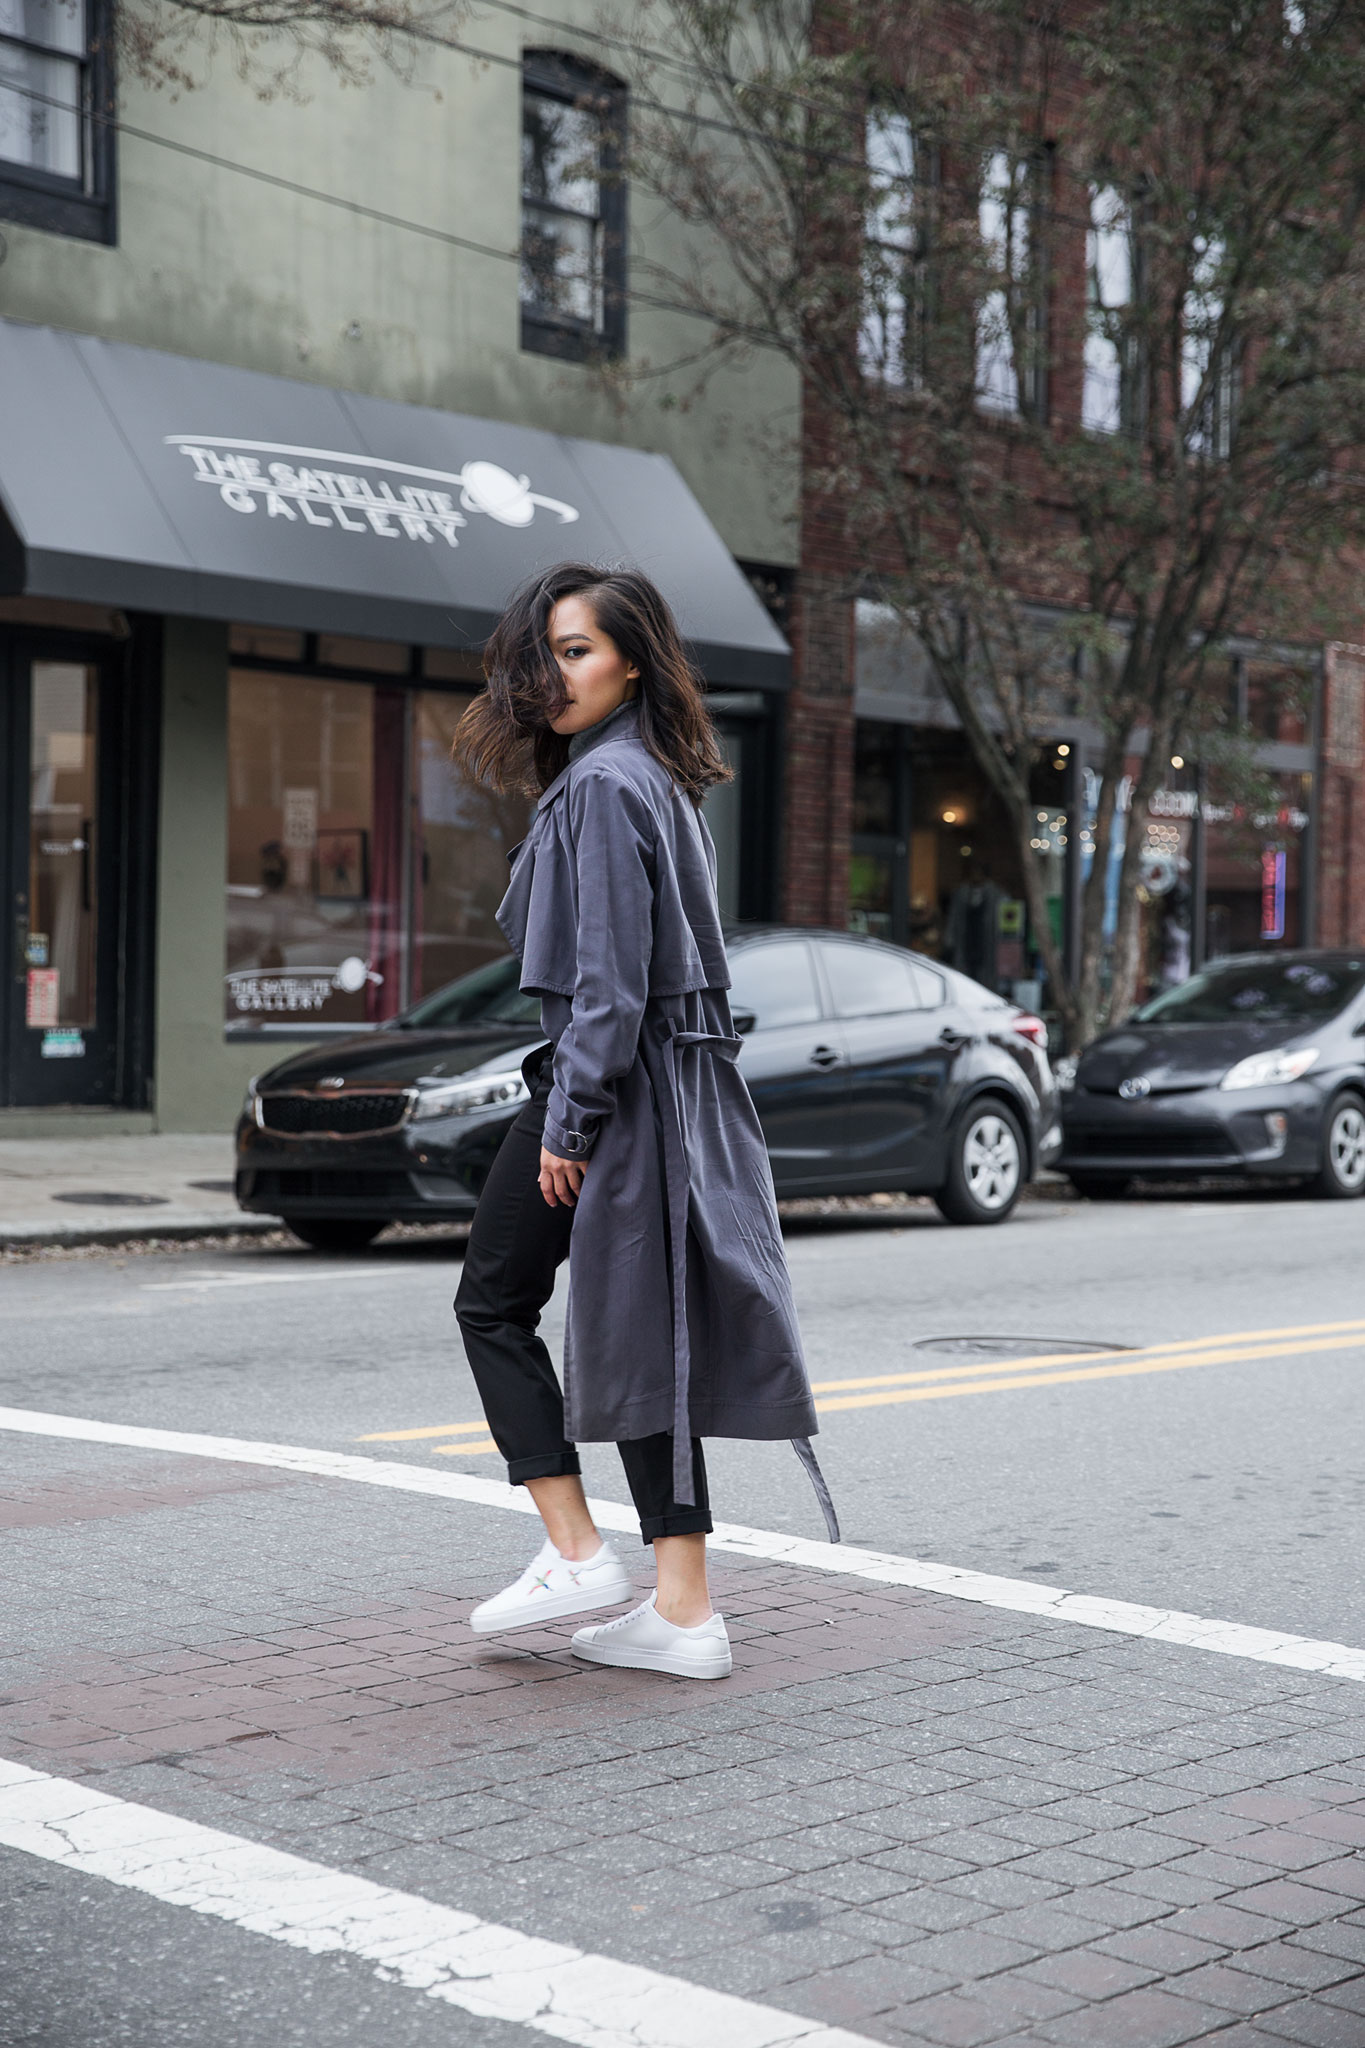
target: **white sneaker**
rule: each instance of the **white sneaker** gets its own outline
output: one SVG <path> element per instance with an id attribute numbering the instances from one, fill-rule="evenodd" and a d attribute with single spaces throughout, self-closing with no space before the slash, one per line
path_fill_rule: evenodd
<path id="1" fill-rule="evenodd" d="M 563 1558 L 548 1538 L 530 1565 L 512 1585 L 475 1607 L 469 1617 L 470 1628 L 477 1633 L 512 1631 L 618 1604 L 632 1597 L 635 1590 L 628 1573 L 610 1544 L 604 1542 L 595 1556 L 582 1562 Z"/>
<path id="2" fill-rule="evenodd" d="M 731 1650 L 724 1619 L 714 1612 L 702 1625 L 681 1629 L 657 1614 L 654 1593 L 641 1605 L 609 1622 L 579 1630 L 572 1639 L 572 1651 L 577 1657 L 602 1664 L 653 1670 L 691 1678 L 717 1679 L 729 1676 L 732 1669 Z"/>

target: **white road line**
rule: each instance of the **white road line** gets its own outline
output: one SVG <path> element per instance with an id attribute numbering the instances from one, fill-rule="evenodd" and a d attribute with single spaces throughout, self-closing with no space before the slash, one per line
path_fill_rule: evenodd
<path id="1" fill-rule="evenodd" d="M 875 2048 L 866 2038 L 651 1970 L 523 1934 L 395 1889 L 14 1764 L 0 1761 L 0 1844 L 317 1955 L 343 1953 L 372 1963 L 378 1976 L 481 2017 L 511 2022 L 584 2048 L 861 2048 Z"/>
<path id="2" fill-rule="evenodd" d="M 1084 1595 L 1067 1589 L 992 1575 L 933 1562 L 722 1523 L 709 1540 L 713 1548 L 770 1563 L 923 1591 L 1014 1612 L 1365 1683 L 1365 1649 L 1160 1608 Z M 139 1427 L 0 1407 L 0 1430 L 180 1453 L 425 1494 L 533 1516 L 536 1511 L 524 1488 L 512 1488 L 498 1481 L 414 1464 L 317 1449 Z M 596 1499 L 589 1503 L 601 1528 L 631 1533 L 639 1527 L 634 1511 L 618 1503 Z"/>
<path id="3" fill-rule="evenodd" d="M 411 1268 L 395 1266 L 391 1268 L 312 1269 L 290 1272 L 272 1272 L 219 1275 L 211 1270 L 198 1272 L 194 1276 L 160 1283 L 139 1283 L 139 1291 L 201 1293 L 225 1289 L 313 1282 L 330 1282 L 338 1280 L 411 1277 Z"/>

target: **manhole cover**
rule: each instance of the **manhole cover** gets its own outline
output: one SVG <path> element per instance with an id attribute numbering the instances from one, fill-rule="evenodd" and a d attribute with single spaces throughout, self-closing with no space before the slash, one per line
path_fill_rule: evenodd
<path id="1" fill-rule="evenodd" d="M 168 1205 L 168 1199 L 151 1195 L 119 1191 L 92 1191 L 80 1190 L 57 1193 L 53 1198 L 58 1201 L 83 1205 L 117 1207 L 144 1207 Z"/>
<path id="2" fill-rule="evenodd" d="M 234 1192 L 234 1184 L 232 1180 L 219 1179 L 194 1180 L 189 1185 L 197 1189 L 214 1193 L 230 1194 Z"/>
<path id="3" fill-rule="evenodd" d="M 978 1336 L 962 1335 L 917 1339 L 913 1348 L 952 1355 L 1001 1356 L 1017 1354 L 1084 1353 L 1103 1351 L 1124 1352 L 1135 1347 L 1104 1340 L 1088 1340 L 1039 1336 Z"/>

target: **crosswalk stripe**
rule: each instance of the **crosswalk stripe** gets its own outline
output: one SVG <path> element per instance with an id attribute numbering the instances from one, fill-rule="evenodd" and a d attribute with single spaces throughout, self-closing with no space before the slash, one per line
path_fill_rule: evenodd
<path id="1" fill-rule="evenodd" d="M 0 1759 L 0 1843 L 53 1864 L 213 1918 L 313 1955 L 344 1953 L 370 1963 L 379 1977 L 483 2018 L 510 2022 L 583 2048 L 875 2048 L 867 2038 L 655 1971 L 522 1933 L 357 1876 Z"/>
<path id="2" fill-rule="evenodd" d="M 911 1589 L 1062 1622 L 1365 1683 L 1365 1649 L 1136 1603 L 1091 1597 L 1060 1587 L 721 1522 L 707 1540 L 712 1549 L 769 1563 Z M 341 1452 L 165 1430 L 0 1407 L 0 1429 L 55 1438 L 180 1453 L 421 1494 L 531 1516 L 537 1511 L 525 1488 L 482 1477 Z M 620 1503 L 591 1498 L 588 1504 L 600 1529 L 633 1533 L 639 1528 L 634 1512 Z"/>

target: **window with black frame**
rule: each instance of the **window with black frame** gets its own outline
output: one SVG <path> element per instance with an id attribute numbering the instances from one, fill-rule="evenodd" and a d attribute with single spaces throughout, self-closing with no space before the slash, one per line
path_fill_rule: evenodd
<path id="1" fill-rule="evenodd" d="M 106 0 L 0 0 L 0 216 L 39 228 L 99 240 L 112 240 L 112 82 L 107 50 Z"/>
<path id="2" fill-rule="evenodd" d="M 939 173 L 936 151 L 916 132 L 907 113 L 875 105 L 868 110 L 865 127 L 867 190 L 863 249 L 862 308 L 859 332 L 859 358 L 865 374 L 888 385 L 916 389 L 924 383 L 927 366 L 927 344 L 932 315 L 930 255 L 933 199 Z"/>
<path id="3" fill-rule="evenodd" d="M 575 359 L 622 354 L 625 343 L 625 193 L 621 166 L 627 96 L 623 87 L 592 67 L 556 54 L 531 52 L 524 59 L 522 135 L 521 344 L 527 350 Z"/>
<path id="4" fill-rule="evenodd" d="M 1182 307 L 1181 400 L 1187 450 L 1194 456 L 1213 463 L 1230 458 L 1240 402 L 1242 377 L 1241 340 L 1228 321 L 1222 282 L 1229 261 L 1225 242 L 1215 234 L 1195 235 L 1189 282 Z"/>
<path id="5" fill-rule="evenodd" d="M 1090 432 L 1137 435 L 1146 417 L 1146 373 L 1140 328 L 1134 316 L 1142 298 L 1142 247 L 1137 228 L 1137 197 L 1121 185 L 1096 183 L 1090 186 L 1086 249 L 1087 271 L 1082 410 L 1082 424 Z"/>
<path id="6" fill-rule="evenodd" d="M 978 223 L 986 286 L 978 303 L 976 325 L 976 368 L 977 404 L 985 412 L 1044 420 L 1048 411 L 1047 224 L 1052 168 L 1050 151 L 1045 147 L 1029 155 L 994 149 L 984 160 L 978 206 Z"/>

